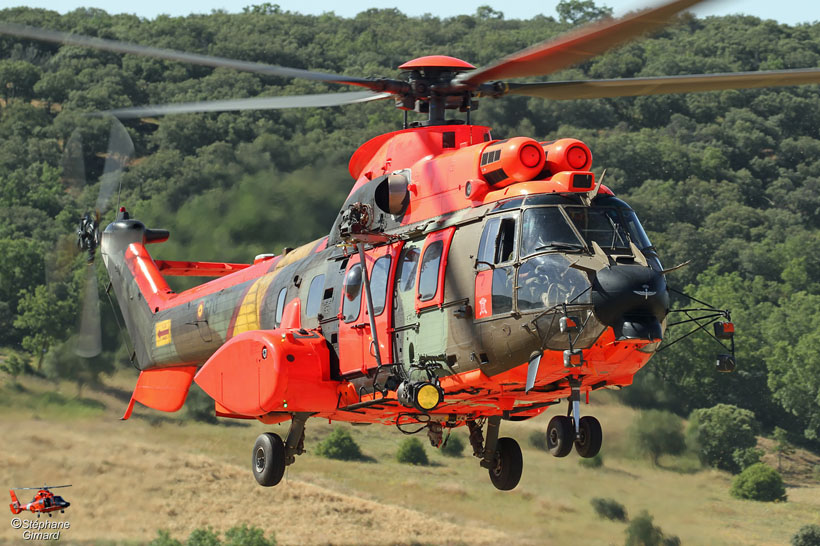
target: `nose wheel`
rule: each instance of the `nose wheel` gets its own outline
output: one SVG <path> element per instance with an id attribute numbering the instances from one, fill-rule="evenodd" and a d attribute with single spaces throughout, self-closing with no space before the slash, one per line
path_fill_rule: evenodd
<path id="1" fill-rule="evenodd" d="M 546 435 L 547 435 L 547 444 L 549 452 L 556 457 L 565 457 L 571 452 L 575 438 L 575 432 L 572 420 L 569 416 L 554 416 L 548 424 Z"/>

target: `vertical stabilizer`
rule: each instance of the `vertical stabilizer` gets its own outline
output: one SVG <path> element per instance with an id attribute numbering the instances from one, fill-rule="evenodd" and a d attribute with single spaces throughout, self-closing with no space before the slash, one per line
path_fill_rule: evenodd
<path id="1" fill-rule="evenodd" d="M 19 502 L 13 490 L 10 490 L 10 494 L 12 501 L 10 505 L 11 512 L 14 514 L 19 514 L 23 511 Z"/>
<path id="2" fill-rule="evenodd" d="M 152 344 L 155 322 L 154 315 L 173 292 L 168 286 L 151 257 L 145 249 L 146 244 L 164 241 L 168 238 L 168 231 L 147 229 L 141 222 L 129 218 L 124 210 L 116 220 L 107 227 L 102 235 L 101 252 L 133 346 L 139 368 L 143 370 L 153 365 Z"/>

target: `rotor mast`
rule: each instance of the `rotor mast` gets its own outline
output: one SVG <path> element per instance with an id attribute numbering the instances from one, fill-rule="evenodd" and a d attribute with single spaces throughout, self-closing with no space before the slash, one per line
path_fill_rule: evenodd
<path id="1" fill-rule="evenodd" d="M 457 109 L 462 112 L 469 112 L 477 107 L 477 102 L 473 100 L 473 92 L 463 87 L 457 88 L 452 83 L 458 74 L 476 68 L 471 64 L 457 58 L 441 55 L 419 57 L 403 64 L 398 68 L 409 72 L 409 91 L 396 99 L 396 106 L 402 110 L 428 114 L 427 121 L 415 122 L 420 126 L 432 126 L 453 123 L 446 119 L 446 111 Z"/>

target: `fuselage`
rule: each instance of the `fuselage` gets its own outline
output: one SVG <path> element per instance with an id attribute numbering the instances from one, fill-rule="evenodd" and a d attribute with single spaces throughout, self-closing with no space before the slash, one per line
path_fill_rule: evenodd
<path id="1" fill-rule="evenodd" d="M 435 374 L 444 392 L 444 402 L 435 411 L 443 420 L 455 415 L 509 414 L 528 418 L 569 394 L 568 377 L 580 378 L 583 391 L 631 384 L 633 374 L 649 360 L 662 336 L 668 301 L 660 263 L 634 212 L 605 187 L 594 184 L 589 150 L 581 143 L 538 143 L 530 139 L 491 140 L 488 128 L 465 125 L 414 128 L 378 137 L 365 144 L 352 158 L 350 170 L 357 181 L 328 236 L 278 256 L 261 257 L 253 264 L 177 295 L 171 291 L 144 245 L 150 242 L 141 223 L 123 217 L 109 226 L 103 236 L 102 252 L 134 342 L 139 368 L 146 371 L 174 367 L 197 369 L 233 338 L 247 332 L 289 329 L 316 333 L 325 339 L 328 350 L 326 381 L 338 383 L 339 399 L 336 409 L 316 412 L 334 419 L 391 422 L 409 409 L 398 404 L 366 405 L 375 397 L 394 397 L 384 379 L 389 373 L 410 379 Z M 357 242 L 362 240 L 374 314 L 371 326 Z M 535 354 L 542 354 L 532 389 L 525 391 L 527 364 Z M 581 351 L 581 364 L 565 366 L 566 351 Z M 562 331 L 561 317 L 579 321 L 577 333 Z M 271 420 L 286 408 L 268 408 Z"/>

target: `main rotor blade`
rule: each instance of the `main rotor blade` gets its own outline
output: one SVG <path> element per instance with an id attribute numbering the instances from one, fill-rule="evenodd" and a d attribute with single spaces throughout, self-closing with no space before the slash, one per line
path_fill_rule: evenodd
<path id="1" fill-rule="evenodd" d="M 279 109 L 311 107 L 328 107 L 359 103 L 363 103 L 392 97 L 391 93 L 374 93 L 370 91 L 356 91 L 358 92 L 268 97 L 196 102 L 146 106 L 142 107 L 126 108 L 102 112 L 102 114 L 109 114 L 121 119 L 145 117 L 173 114 L 252 110 Z"/>
<path id="2" fill-rule="evenodd" d="M 86 280 L 79 331 L 75 353 L 79 356 L 85 358 L 92 358 L 100 354 L 102 349 L 100 308 L 98 287 L 95 266 L 91 264 L 86 267 Z"/>
<path id="3" fill-rule="evenodd" d="M 711 91 L 719 90 L 768 87 L 777 87 L 820 83 L 820 68 L 752 72 L 687 75 L 583 81 L 563 81 L 536 83 L 508 84 L 504 94 L 514 94 L 558 100 L 586 99 Z"/>
<path id="4" fill-rule="evenodd" d="M 657 29 L 669 23 L 675 15 L 699 3 L 704 0 L 675 0 L 656 7 L 627 15 L 620 19 L 591 24 L 554 39 L 548 40 L 508 56 L 494 63 L 458 77 L 455 82 L 472 86 L 492 80 L 544 75 L 550 74 L 567 67 L 575 65 L 646 33 Z"/>
<path id="5" fill-rule="evenodd" d="M 344 76 L 330 73 L 315 72 L 301 69 L 231 59 L 219 57 L 185 52 L 81 35 L 77 35 L 59 31 L 36 28 L 9 23 L 0 23 L 0 33 L 22 38 L 91 48 L 119 53 L 136 55 L 213 67 L 220 67 L 275 76 L 294 78 L 302 78 L 327 82 L 360 86 L 379 91 L 383 89 L 383 83 L 376 80 Z"/>

